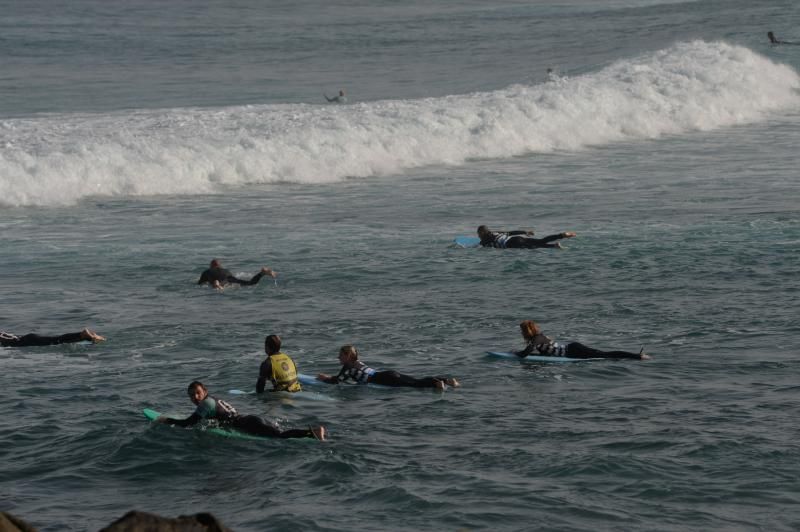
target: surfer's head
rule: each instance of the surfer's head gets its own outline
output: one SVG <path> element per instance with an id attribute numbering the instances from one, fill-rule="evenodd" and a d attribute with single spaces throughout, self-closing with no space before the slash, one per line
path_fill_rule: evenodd
<path id="1" fill-rule="evenodd" d="M 342 365 L 348 366 L 354 364 L 358 359 L 358 353 L 356 348 L 352 345 L 345 345 L 340 348 L 338 356 L 339 360 Z"/>
<path id="2" fill-rule="evenodd" d="M 534 321 L 530 320 L 523 320 L 520 324 L 520 329 L 523 336 L 526 340 L 530 339 L 534 337 L 541 332 L 538 326 Z"/>
<path id="3" fill-rule="evenodd" d="M 343 89 L 339 91 L 339 96 L 343 97 L 345 94 L 344 90 Z"/>
<path id="4" fill-rule="evenodd" d="M 483 239 L 485 234 L 486 235 L 490 232 L 487 226 L 485 225 L 480 225 L 477 229 L 477 233 L 480 238 Z"/>
<path id="5" fill-rule="evenodd" d="M 194 404 L 198 404 L 205 399 L 208 394 L 207 390 L 203 383 L 199 381 L 194 381 L 189 384 L 187 391 L 190 399 Z"/>
<path id="6" fill-rule="evenodd" d="M 282 345 L 281 339 L 278 335 L 268 335 L 265 339 L 265 352 L 269 355 L 279 353 Z"/>
<path id="7" fill-rule="evenodd" d="M 218 259 L 212 259 L 210 263 L 210 268 L 219 268 L 221 265 Z"/>

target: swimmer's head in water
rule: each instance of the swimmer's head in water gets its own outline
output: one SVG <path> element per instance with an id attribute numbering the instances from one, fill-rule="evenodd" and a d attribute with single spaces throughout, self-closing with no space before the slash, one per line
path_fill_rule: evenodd
<path id="1" fill-rule="evenodd" d="M 218 259 L 212 259 L 210 263 L 210 268 L 218 268 L 220 267 L 220 263 Z"/>

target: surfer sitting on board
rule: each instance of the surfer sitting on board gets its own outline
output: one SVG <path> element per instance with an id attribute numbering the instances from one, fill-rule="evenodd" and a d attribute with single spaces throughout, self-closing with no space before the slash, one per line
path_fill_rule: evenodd
<path id="1" fill-rule="evenodd" d="M 325 427 L 321 426 L 305 429 L 293 429 L 282 431 L 274 425 L 265 423 L 260 417 L 252 415 L 239 415 L 235 409 L 228 403 L 210 396 L 204 384 L 198 381 L 194 381 L 188 385 L 188 394 L 190 399 L 197 407 L 194 413 L 186 419 L 176 419 L 161 415 L 155 421 L 183 427 L 192 426 L 205 419 L 216 420 L 221 428 L 232 429 L 252 435 L 264 437 L 285 438 L 314 438 L 325 441 L 326 431 Z"/>
<path id="2" fill-rule="evenodd" d="M 641 350 L 638 354 L 624 351 L 600 351 L 576 342 L 561 344 L 542 334 L 538 325 L 531 320 L 525 320 L 520 323 L 521 333 L 526 342 L 526 348 L 514 353 L 522 358 L 534 354 L 545 356 L 556 356 L 574 358 L 604 358 L 627 359 L 650 359 L 650 356 Z"/>
<path id="3" fill-rule="evenodd" d="M 107 340 L 106 338 L 87 329 L 81 331 L 76 333 L 69 333 L 58 336 L 43 336 L 31 333 L 20 337 L 6 332 L 0 332 L 0 346 L 5 347 L 17 347 L 54 345 L 66 343 L 74 343 L 84 341 L 89 341 L 96 343 Z"/>
<path id="4" fill-rule="evenodd" d="M 560 243 L 551 244 L 553 241 L 565 238 L 571 238 L 577 235 L 573 232 L 564 232 L 539 239 L 532 236 L 534 232 L 530 230 L 500 231 L 490 231 L 486 225 L 480 225 L 477 230 L 478 237 L 480 238 L 480 245 L 485 247 L 506 248 L 562 248 Z"/>
<path id="5" fill-rule="evenodd" d="M 355 347 L 351 345 L 345 345 L 340 348 L 338 358 L 343 367 L 335 377 L 322 373 L 318 374 L 317 379 L 330 384 L 337 384 L 341 382 L 351 382 L 357 384 L 373 384 L 396 387 L 434 388 L 443 391 L 447 386 L 456 387 L 461 386 L 455 378 L 447 377 L 435 377 L 415 378 L 392 370 L 384 371 L 377 371 L 367 366 L 362 362 L 358 360 L 358 353 Z"/>
<path id="6" fill-rule="evenodd" d="M 346 99 L 344 90 L 340 90 L 337 96 L 332 97 L 328 97 L 325 93 L 323 94 L 326 99 L 329 103 L 347 103 L 347 97 Z"/>
<path id="7" fill-rule="evenodd" d="M 265 350 L 267 357 L 260 366 L 259 375 L 256 386 L 256 392 L 260 393 L 264 392 L 266 383 L 269 379 L 273 385 L 273 391 L 281 391 L 296 392 L 301 391 L 301 386 L 297 377 L 297 367 L 293 360 L 287 355 L 281 352 L 281 338 L 277 335 L 270 335 L 265 338 Z"/>
<path id="8" fill-rule="evenodd" d="M 232 283 L 242 285 L 256 285 L 265 274 L 275 279 L 278 273 L 266 267 L 262 267 L 261 271 L 255 275 L 248 281 L 238 279 L 228 270 L 221 267 L 221 263 L 217 259 L 213 259 L 210 264 L 209 268 L 202 272 L 201 277 L 196 284 L 202 284 L 207 283 L 219 290 L 223 289 L 224 285 Z"/>

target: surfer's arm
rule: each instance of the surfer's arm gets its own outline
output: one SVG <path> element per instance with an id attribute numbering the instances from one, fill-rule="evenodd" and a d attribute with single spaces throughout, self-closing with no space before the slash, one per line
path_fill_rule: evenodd
<path id="1" fill-rule="evenodd" d="M 325 94 L 323 93 L 324 96 L 328 102 L 332 102 L 335 101 L 336 98 L 330 98 Z"/>
<path id="2" fill-rule="evenodd" d="M 260 366 L 259 375 L 256 386 L 256 394 L 264 393 L 267 381 L 272 379 L 272 366 L 268 357 Z"/>
<path id="3" fill-rule="evenodd" d="M 206 283 L 210 283 L 209 277 L 208 275 L 208 271 L 204 271 L 197 282 L 198 285 Z"/>
<path id="4" fill-rule="evenodd" d="M 177 419 L 164 416 L 157 418 L 157 422 L 164 423 L 174 425 L 182 427 L 187 427 L 192 426 L 198 423 L 201 419 L 200 415 L 194 413 L 186 419 Z"/>
<path id="5" fill-rule="evenodd" d="M 318 380 L 325 383 L 332 384 L 338 384 L 339 380 L 338 376 L 332 376 L 322 373 L 321 373 L 317 375 L 317 380 Z"/>
<path id="6" fill-rule="evenodd" d="M 526 345 L 526 346 L 523 350 L 517 351 L 513 351 L 515 352 L 513 353 L 522 358 L 526 357 L 531 354 L 534 350 L 534 347 L 532 343 L 530 343 Z"/>

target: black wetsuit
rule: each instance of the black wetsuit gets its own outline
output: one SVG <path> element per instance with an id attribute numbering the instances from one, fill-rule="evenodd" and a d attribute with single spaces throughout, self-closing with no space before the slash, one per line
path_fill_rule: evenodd
<path id="1" fill-rule="evenodd" d="M 329 383 L 352 382 L 360 384 L 374 384 L 386 386 L 397 387 L 436 388 L 438 382 L 446 382 L 448 377 L 432 377 L 416 378 L 391 370 L 381 371 L 377 371 L 367 366 L 362 361 L 358 361 L 350 368 L 343 366 L 338 374 Z"/>
<path id="2" fill-rule="evenodd" d="M 264 275 L 264 273 L 260 272 L 255 275 L 248 281 L 237 279 L 229 270 L 219 267 L 215 268 L 209 268 L 203 272 L 197 284 L 207 283 L 212 284 L 217 281 L 221 284 L 232 283 L 242 285 L 256 285 Z"/>
<path id="3" fill-rule="evenodd" d="M 231 405 L 224 401 L 215 399 L 209 395 L 198 405 L 196 410 L 190 417 L 183 419 L 167 418 L 166 422 L 177 426 L 186 427 L 192 426 L 204 419 L 216 419 L 221 427 L 234 429 L 257 436 L 281 438 L 294 438 L 315 437 L 311 429 L 293 429 L 282 431 L 275 425 L 266 423 L 262 418 L 252 415 L 239 415 Z"/>
<path id="4" fill-rule="evenodd" d="M 535 238 L 524 231 L 510 231 L 508 232 L 490 232 L 488 236 L 481 241 L 481 245 L 485 247 L 506 248 L 555 248 L 559 246 L 550 243 L 554 241 L 566 238 L 566 234 L 562 233 L 554 235 L 550 235 L 543 238 Z"/>
<path id="5" fill-rule="evenodd" d="M 81 332 L 76 333 L 70 333 L 58 336 L 43 336 L 35 334 L 27 334 L 21 337 L 16 336 L 8 333 L 0 333 L 0 346 L 5 347 L 47 346 L 48 345 L 54 345 L 66 343 L 74 343 L 86 340 L 83 336 Z"/>
<path id="6" fill-rule="evenodd" d="M 544 356 L 557 356 L 573 358 L 605 358 L 628 359 L 641 359 L 641 353 L 633 353 L 619 350 L 605 351 L 598 350 L 577 342 L 572 342 L 565 345 L 554 341 L 548 337 L 542 334 L 538 334 L 528 342 L 524 350 L 515 353 L 522 358 L 532 354 Z"/>

